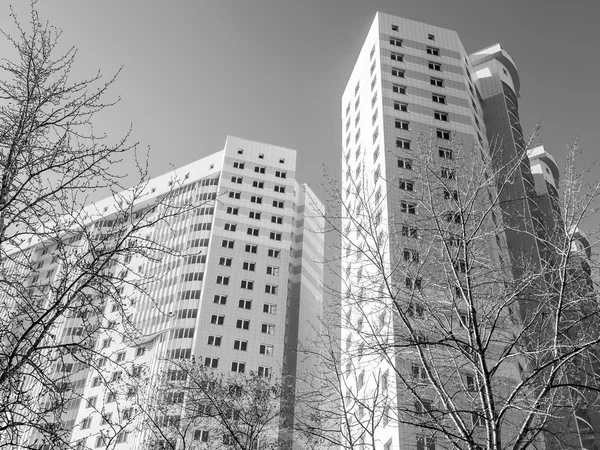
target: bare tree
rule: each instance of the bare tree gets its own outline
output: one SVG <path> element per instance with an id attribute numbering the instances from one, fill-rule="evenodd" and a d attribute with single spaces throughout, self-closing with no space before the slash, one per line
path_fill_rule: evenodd
<path id="1" fill-rule="evenodd" d="M 533 447 L 567 448 L 590 445 L 594 440 L 593 424 L 597 420 L 600 367 L 596 350 L 600 336 L 591 251 L 596 241 L 593 232 L 585 240 L 578 230 L 597 221 L 599 183 L 586 184 L 586 176 L 576 171 L 577 144 L 568 151 L 560 192 L 531 173 L 527 152 L 502 160 L 500 142 L 488 148 L 462 146 L 458 141 L 441 148 L 434 136 L 421 135 L 410 159 L 400 152 L 386 156 L 387 163 L 399 161 L 396 175 L 386 177 L 378 171 L 347 172 L 343 183 L 331 182 L 334 204 L 323 214 L 331 230 L 341 235 L 342 269 L 341 349 L 328 342 L 321 351 L 332 387 L 321 391 L 321 406 L 338 402 L 336 407 L 327 407 L 342 436 L 334 443 L 349 448 L 381 448 L 399 428 L 401 437 L 420 449 L 440 447 L 506 449 Z M 310 433 L 321 437 L 333 421 L 318 422 L 325 413 L 318 407 Z"/>
<path id="2" fill-rule="evenodd" d="M 227 375 L 210 368 L 210 362 L 200 361 L 180 360 L 176 361 L 165 361 L 165 369 L 158 378 L 148 383 L 149 393 L 154 400 L 146 402 L 146 407 L 139 412 L 144 416 L 140 426 L 151 431 L 146 436 L 147 448 L 182 449 L 213 449 L 228 448 L 244 450 L 261 449 L 280 449 L 279 430 L 283 400 L 283 388 L 280 383 L 258 373 Z"/>
<path id="3" fill-rule="evenodd" d="M 135 396 L 134 388 L 123 385 L 115 369 L 122 365 L 122 382 L 136 379 L 136 369 L 122 363 L 113 342 L 132 342 L 144 327 L 132 320 L 139 302 L 153 303 L 147 288 L 159 282 L 166 271 L 142 269 L 159 268 L 169 258 L 193 257 L 194 249 L 168 246 L 164 235 L 175 231 L 179 222 L 196 211 L 200 203 L 182 179 L 172 178 L 169 189 L 158 197 L 149 188 L 146 166 L 138 164 L 139 185 L 124 192 L 114 168 L 126 157 L 135 156 L 135 146 L 128 143 L 128 134 L 111 145 L 106 136 L 94 134 L 93 125 L 94 115 L 115 104 L 105 97 L 117 75 L 105 79 L 99 72 L 87 80 L 71 80 L 77 50 L 71 47 L 60 53 L 59 41 L 61 32 L 38 18 L 34 1 L 28 26 L 23 26 L 12 13 L 17 32 L 13 35 L 3 31 L 8 53 L 13 49 L 17 58 L 0 61 L 0 177 L 0 448 L 70 447 L 72 429 L 80 424 L 77 416 L 84 385 L 92 379 L 106 386 L 106 401 Z M 108 445 L 117 441 L 132 417 L 106 418 L 112 430 L 102 437 Z M 113 197 L 84 209 L 87 196 L 103 188 Z M 103 400 L 89 410 L 103 414 Z"/>

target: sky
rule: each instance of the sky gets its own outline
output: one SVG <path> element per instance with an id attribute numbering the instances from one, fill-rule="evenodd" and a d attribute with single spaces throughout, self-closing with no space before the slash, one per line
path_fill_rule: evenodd
<path id="1" fill-rule="evenodd" d="M 521 76 L 520 114 L 526 135 L 541 120 L 540 140 L 560 163 L 566 147 L 578 136 L 586 152 L 581 162 L 583 168 L 599 155 L 600 129 L 598 120 L 600 57 L 600 30 L 596 21 L 600 15 L 599 0 L 508 0 L 498 1 L 472 0 L 202 0 L 198 1 L 106 0 L 101 1 L 61 0 L 39 0 L 37 6 L 41 17 L 62 30 L 61 47 L 78 47 L 76 76 L 92 75 L 99 69 L 108 76 L 123 68 L 112 89 L 113 98 L 121 97 L 119 104 L 99 117 L 95 125 L 115 141 L 133 124 L 132 140 L 139 141 L 141 150 L 150 149 L 150 173 L 154 176 L 222 149 L 227 134 L 296 149 L 298 153 L 298 180 L 306 182 L 322 196 L 322 164 L 336 177 L 340 174 L 341 138 L 340 97 L 367 32 L 377 10 L 457 31 L 468 52 L 473 52 L 498 42 L 513 56 Z M 0 29 L 14 31 L 9 16 L 8 1 L 0 3 Z M 29 2 L 14 3 L 15 12 L 26 22 Z M 133 172 L 133 167 L 126 164 L 118 169 Z"/>

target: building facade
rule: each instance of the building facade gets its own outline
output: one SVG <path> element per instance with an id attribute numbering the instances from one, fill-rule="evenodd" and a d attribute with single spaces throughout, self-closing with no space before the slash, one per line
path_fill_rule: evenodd
<path id="1" fill-rule="evenodd" d="M 175 251 L 162 253 L 160 258 L 133 254 L 117 264 L 124 284 L 118 294 L 128 300 L 127 310 L 108 301 L 101 302 L 101 330 L 94 335 L 100 362 L 91 369 L 81 362 L 53 367 L 57 372 L 66 372 L 74 396 L 63 419 L 72 429 L 71 440 L 81 448 L 103 448 L 109 443 L 117 448 L 171 448 L 139 424 L 144 401 L 132 387 L 120 397 L 108 388 L 140 375 L 142 368 L 146 379 L 155 378 L 168 367 L 168 360 L 193 359 L 206 367 L 228 374 L 247 374 L 251 372 L 272 380 L 287 380 L 288 394 L 294 395 L 296 373 L 307 370 L 296 352 L 301 342 L 308 339 L 321 311 L 324 243 L 317 211 L 321 209 L 319 201 L 309 187 L 296 181 L 296 151 L 229 136 L 223 150 L 148 181 L 132 207 L 133 216 L 170 192 L 175 203 L 193 205 L 186 214 L 176 214 L 149 227 L 138 237 Z M 101 233 L 115 223 L 118 195 L 87 206 L 84 212 L 89 219 L 86 229 L 91 233 Z M 53 257 L 54 247 L 39 242 L 28 249 L 51 285 L 63 259 Z M 85 314 L 75 314 L 63 320 L 56 332 L 65 340 L 87 323 Z M 222 446 L 224 437 L 199 433 L 196 445 Z M 132 289 L 127 282 L 136 279 L 145 279 L 144 289 Z M 136 331 L 123 329 L 122 314 L 127 314 Z M 280 430 L 281 442 L 293 440 L 292 431 Z M 118 422 L 131 424 L 118 430 Z M 30 442 L 39 436 L 29 436 Z"/>
<path id="2" fill-rule="evenodd" d="M 503 288 L 533 273 L 540 273 L 556 259 L 549 241 L 560 224 L 557 197 L 559 171 L 552 156 L 542 148 L 533 149 L 528 157 L 519 118 L 520 79 L 514 60 L 499 44 L 469 54 L 454 31 L 377 12 L 344 91 L 341 104 L 342 136 L 342 364 L 348 393 L 343 407 L 353 420 L 346 420 L 347 443 L 388 450 L 406 448 L 421 450 L 477 444 L 488 415 L 472 393 L 484 388 L 474 358 L 473 330 L 509 336 L 516 326 L 538 313 L 536 303 L 526 300 L 536 288 L 528 287 L 511 308 L 499 310 L 493 330 L 487 324 L 464 326 L 489 315 Z M 549 448 L 597 448 L 595 411 L 571 412 L 544 425 L 546 432 L 535 436 Z M 508 364 L 502 363 L 503 345 L 490 344 L 485 364 L 497 367 L 501 381 L 495 385 L 501 399 L 528 374 L 526 358 L 516 358 Z M 510 442 L 525 418 L 517 406 L 505 418 L 500 432 L 503 442 Z M 439 431 L 443 413 L 470 437 L 453 442 Z M 488 301 L 477 304 L 471 293 L 475 291 Z M 468 228 L 474 219 L 486 233 Z M 463 285 L 478 279 L 477 288 Z M 457 333 L 461 326 L 469 330 L 464 336 Z M 497 286 L 485 290 L 486 280 Z"/>

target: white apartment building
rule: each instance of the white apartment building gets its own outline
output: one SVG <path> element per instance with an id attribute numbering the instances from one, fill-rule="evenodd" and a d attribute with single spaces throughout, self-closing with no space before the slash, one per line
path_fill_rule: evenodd
<path id="1" fill-rule="evenodd" d="M 321 209 L 319 201 L 309 187 L 296 180 L 296 151 L 290 149 L 229 136 L 222 150 L 150 180 L 140 201 L 140 209 L 173 189 L 173 180 L 177 180 L 178 196 L 198 202 L 200 207 L 166 227 L 157 226 L 146 237 L 179 249 L 193 249 L 195 256 L 168 255 L 157 261 L 134 258 L 129 260 L 123 275 L 125 281 L 136 273 L 159 275 L 147 287 L 147 295 L 137 295 L 128 311 L 140 333 L 132 340 L 120 338 L 119 312 L 110 304 L 105 305 L 105 320 L 111 323 L 97 341 L 104 373 L 100 374 L 79 363 L 62 369 L 71 373 L 70 382 L 76 395 L 64 420 L 72 429 L 72 442 L 77 442 L 80 448 L 103 448 L 112 431 L 108 422 L 123 419 L 131 421 L 131 430 L 122 430 L 116 438 L 116 449 L 136 449 L 148 443 L 149 435 L 132 420 L 135 391 L 123 399 L 107 392 L 106 385 L 139 373 L 141 366 L 150 376 L 164 369 L 164 360 L 171 358 L 192 358 L 217 371 L 241 373 L 254 372 L 274 380 L 291 379 L 304 368 L 296 351 L 300 342 L 307 342 L 322 310 L 322 293 L 324 237 L 316 231 L 324 228 L 316 212 Z M 108 226 L 116 209 L 115 198 L 111 197 L 87 206 L 84 212 L 92 219 L 88 228 Z M 60 269 L 47 248 L 35 244 L 27 250 L 39 259 L 49 280 Z M 73 317 L 63 321 L 60 335 L 66 336 L 80 325 L 81 318 Z M 130 295 L 126 286 L 120 294 Z M 293 439 L 289 431 L 284 439 Z"/>

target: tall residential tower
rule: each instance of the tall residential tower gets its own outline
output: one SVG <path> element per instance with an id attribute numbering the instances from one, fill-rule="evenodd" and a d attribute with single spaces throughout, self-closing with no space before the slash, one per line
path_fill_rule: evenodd
<path id="1" fill-rule="evenodd" d="M 514 60 L 498 43 L 469 55 L 454 31 L 377 12 L 346 86 L 341 101 L 342 141 L 342 285 L 342 364 L 348 389 L 344 407 L 352 413 L 346 428 L 357 443 L 387 450 L 406 448 L 431 450 L 470 442 L 478 446 L 478 437 L 488 429 L 486 408 L 496 408 L 476 393 L 485 388 L 484 367 L 496 367 L 494 387 L 500 399 L 529 375 L 529 359 L 524 356 L 507 357 L 503 338 L 516 335 L 519 323 L 530 323 L 540 312 L 533 283 L 499 308 L 498 298 L 511 298 L 510 288 L 556 264 L 550 235 L 556 231 L 558 169 L 552 156 L 540 146 L 528 155 L 519 117 L 520 79 Z M 597 448 L 594 429 L 600 429 L 596 412 L 581 406 L 544 424 L 544 433 L 535 436 L 548 447 Z M 518 433 L 528 407 L 527 403 L 506 408 L 500 439 L 509 443 Z M 453 441 L 437 429 L 445 419 L 470 438 Z M 545 329 L 529 336 L 527 345 L 544 346 Z M 485 348 L 482 337 L 495 336 Z M 543 298 L 552 309 L 551 294 Z"/>

